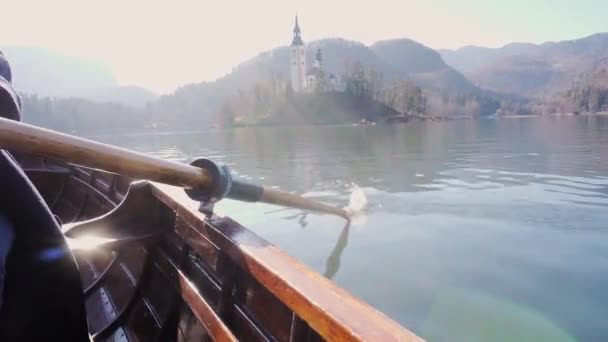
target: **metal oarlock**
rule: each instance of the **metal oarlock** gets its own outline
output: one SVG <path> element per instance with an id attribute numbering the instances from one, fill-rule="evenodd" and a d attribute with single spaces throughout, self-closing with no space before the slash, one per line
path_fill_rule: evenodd
<path id="1" fill-rule="evenodd" d="M 185 190 L 189 197 L 201 203 L 198 210 L 208 215 L 212 214 L 214 204 L 225 197 L 237 200 L 251 202 L 257 202 L 261 197 L 264 191 L 264 187 L 257 185 L 233 180 L 230 170 L 226 165 L 214 162 L 208 159 L 202 158 L 194 161 L 189 165 L 205 169 L 211 177 L 212 183 L 210 187 L 206 188 L 190 188 Z"/>
<path id="2" fill-rule="evenodd" d="M 186 188 L 185 191 L 190 198 L 201 203 L 198 210 L 207 215 L 211 215 L 213 212 L 214 204 L 226 196 L 229 192 L 232 186 L 232 176 L 229 169 L 226 165 L 217 163 L 205 158 L 201 158 L 193 161 L 190 165 L 205 169 L 211 177 L 212 181 L 210 186 L 205 188 Z"/>

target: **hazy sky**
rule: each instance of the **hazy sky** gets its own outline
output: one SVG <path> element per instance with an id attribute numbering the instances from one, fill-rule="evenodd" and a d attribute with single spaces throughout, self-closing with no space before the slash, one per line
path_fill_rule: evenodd
<path id="1" fill-rule="evenodd" d="M 230 71 L 232 67 L 262 51 L 290 42 L 294 13 L 299 13 L 303 37 L 307 41 L 328 37 L 343 37 L 368 44 L 387 38 L 408 37 L 434 48 L 455 48 L 465 45 L 499 46 L 514 41 L 537 42 L 578 38 L 597 32 L 608 31 L 608 0 L 518 0 L 502 1 L 480 0 L 383 0 L 363 1 L 303 0 L 197 1 L 175 0 L 169 1 L 89 0 L 0 0 L 2 11 L 0 43 L 47 47 L 67 54 L 101 59 L 110 66 L 121 84 L 136 84 L 161 92 L 168 92 L 182 84 L 214 79 Z"/>

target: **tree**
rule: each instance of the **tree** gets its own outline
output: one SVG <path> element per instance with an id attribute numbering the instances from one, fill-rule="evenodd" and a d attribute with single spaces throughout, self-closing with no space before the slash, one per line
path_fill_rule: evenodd
<path id="1" fill-rule="evenodd" d="M 365 70 L 362 64 L 358 61 L 354 63 L 354 64 L 349 74 L 347 75 L 345 80 L 346 84 L 346 93 L 354 97 L 363 98 L 370 98 L 371 96 L 369 82 L 366 77 Z"/>
<path id="2" fill-rule="evenodd" d="M 219 114 L 218 122 L 220 126 L 224 127 L 228 127 L 234 125 L 235 119 L 235 114 L 230 104 L 231 103 L 225 103 L 222 107 Z"/>
<path id="3" fill-rule="evenodd" d="M 591 89 L 590 88 L 590 92 L 588 102 L 588 108 L 590 112 L 596 112 L 600 110 L 602 106 L 602 93 L 600 89 L 595 87 Z"/>
<path id="4" fill-rule="evenodd" d="M 481 107 L 479 103 L 476 98 L 472 97 L 468 99 L 467 99 L 464 110 L 465 114 L 470 116 L 477 117 L 481 114 Z"/>
<path id="5" fill-rule="evenodd" d="M 391 86 L 383 90 L 383 94 L 381 97 L 385 105 L 403 114 L 408 114 L 419 115 L 425 113 L 426 111 L 427 100 L 422 91 L 422 89 L 415 85 L 412 81 L 406 80 L 399 80 L 394 82 Z"/>
<path id="6" fill-rule="evenodd" d="M 380 101 L 382 91 L 383 75 L 375 70 L 370 68 L 366 74 L 366 78 L 369 84 L 369 91 L 373 100 Z"/>

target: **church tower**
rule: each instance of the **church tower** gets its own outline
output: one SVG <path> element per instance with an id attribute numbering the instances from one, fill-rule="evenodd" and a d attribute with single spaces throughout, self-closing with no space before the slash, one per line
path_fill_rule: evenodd
<path id="1" fill-rule="evenodd" d="M 291 46 L 291 61 L 290 65 L 291 75 L 291 83 L 292 87 L 295 92 L 303 92 L 306 88 L 306 72 L 305 49 L 304 41 L 302 40 L 297 14 L 295 20 L 295 26 L 293 30 L 293 38 Z"/>

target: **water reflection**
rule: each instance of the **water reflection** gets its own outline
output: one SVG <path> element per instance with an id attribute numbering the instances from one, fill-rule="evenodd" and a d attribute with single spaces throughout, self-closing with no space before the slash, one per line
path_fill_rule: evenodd
<path id="1" fill-rule="evenodd" d="M 297 221 L 301 228 L 303 229 L 308 225 L 308 221 L 306 220 L 307 216 L 310 213 L 306 212 L 301 212 L 303 213 L 296 213 L 296 214 L 285 217 L 285 219 L 297 219 Z"/>
<path id="2" fill-rule="evenodd" d="M 342 254 L 348 243 L 348 238 L 350 226 L 350 222 L 348 222 L 342 230 L 335 245 L 326 261 L 325 266 L 324 276 L 331 279 L 335 276 L 338 271 L 340 267 L 340 261 Z"/>

